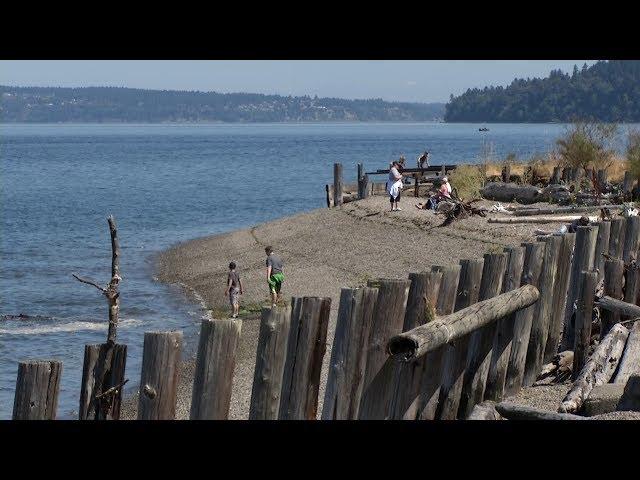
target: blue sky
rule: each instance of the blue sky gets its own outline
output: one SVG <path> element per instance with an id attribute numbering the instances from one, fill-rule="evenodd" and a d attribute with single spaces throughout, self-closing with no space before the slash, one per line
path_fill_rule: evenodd
<path id="1" fill-rule="evenodd" d="M 0 84 L 27 86 L 121 86 L 137 88 L 259 93 L 289 95 L 317 95 L 321 97 L 360 98 L 381 98 L 392 101 L 447 102 L 450 94 L 458 95 L 469 88 L 491 85 L 508 85 L 514 78 L 545 77 L 553 68 L 571 72 L 574 64 L 594 64 L 594 60 L 454 60 L 396 61 L 304 60 L 212 61 L 170 60 L 150 61 L 90 60 L 0 61 Z"/>

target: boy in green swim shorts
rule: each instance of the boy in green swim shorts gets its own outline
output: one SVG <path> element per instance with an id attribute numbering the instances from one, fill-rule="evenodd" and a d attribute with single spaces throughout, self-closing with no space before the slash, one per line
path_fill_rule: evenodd
<path id="1" fill-rule="evenodd" d="M 270 245 L 264 249 L 267 256 L 266 262 L 267 272 L 267 281 L 270 291 L 272 303 L 272 307 L 275 307 L 281 297 L 280 293 L 283 281 L 284 281 L 283 267 L 283 263 L 280 258 L 273 254 L 273 249 Z"/>

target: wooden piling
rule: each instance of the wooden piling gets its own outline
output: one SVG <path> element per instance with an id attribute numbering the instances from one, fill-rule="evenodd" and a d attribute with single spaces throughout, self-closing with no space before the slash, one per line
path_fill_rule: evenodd
<path id="1" fill-rule="evenodd" d="M 366 366 L 368 342 L 374 318 L 375 307 L 378 294 L 378 288 L 363 287 L 356 289 L 342 288 L 334 338 L 323 407 L 322 420 L 354 420 L 358 418 L 359 407 L 361 399 Z"/>
<path id="2" fill-rule="evenodd" d="M 456 295 L 458 289 L 461 270 L 461 265 L 451 265 L 449 266 L 433 266 L 431 271 L 438 272 L 442 272 L 442 277 L 440 287 L 440 291 L 436 305 L 436 315 L 444 315 L 452 313 L 455 309 Z"/>
<path id="3" fill-rule="evenodd" d="M 622 217 L 616 217 L 611 220 L 609 247 L 609 255 L 615 258 L 622 258 L 623 256 L 624 243 L 626 230 L 626 218 Z"/>
<path id="4" fill-rule="evenodd" d="M 534 304 L 516 313 L 514 322 L 512 347 L 508 364 L 504 392 L 505 396 L 510 396 L 516 394 L 520 389 L 523 383 L 526 360 L 526 356 L 533 319 L 536 309 L 536 305 Z M 531 285 L 538 287 L 541 273 L 544 255 L 544 244 L 539 242 L 525 244 L 525 255 L 524 266 L 521 279 L 521 285 Z"/>
<path id="5" fill-rule="evenodd" d="M 640 291 L 640 269 L 638 268 L 629 267 L 625 269 L 624 301 L 628 303 L 634 304 L 638 304 L 638 295 Z"/>
<path id="6" fill-rule="evenodd" d="M 558 347 L 564 324 L 564 317 L 573 259 L 573 252 L 575 245 L 575 233 L 567 233 L 559 236 L 562 238 L 558 260 L 554 285 L 550 324 L 544 351 L 543 364 L 550 363 L 557 352 Z"/>
<path id="7" fill-rule="evenodd" d="M 144 337 L 142 366 L 137 419 L 142 420 L 175 420 L 175 413 L 179 368 L 183 335 L 181 331 L 175 332 L 145 332 Z"/>
<path id="8" fill-rule="evenodd" d="M 458 413 L 458 418 L 464 419 L 470 415 L 474 406 L 483 400 L 488 372 L 491 360 L 493 342 L 497 326 L 497 321 L 476 330 L 471 334 L 466 359 L 466 364 Z M 493 297 L 501 293 L 508 258 L 506 253 L 484 254 L 483 270 L 478 300 L 482 301 Z"/>
<path id="9" fill-rule="evenodd" d="M 561 173 L 561 169 L 559 166 L 555 166 L 553 170 L 553 174 L 552 175 L 549 183 L 552 184 L 559 184 L 560 182 Z"/>
<path id="10" fill-rule="evenodd" d="M 597 281 L 600 282 L 604 276 L 604 268 L 605 256 L 602 254 L 608 254 L 611 228 L 611 222 L 608 220 L 603 220 L 598 225 L 598 231 L 596 243 L 594 262 L 594 268 L 597 273 Z"/>
<path id="11" fill-rule="evenodd" d="M 577 304 L 576 317 L 576 326 L 574 346 L 573 350 L 574 354 L 572 375 L 572 379 L 576 380 L 586 361 L 588 348 L 590 343 L 592 319 L 593 307 L 597 276 L 596 272 L 581 272 L 582 279 L 581 284 L 581 290 Z"/>
<path id="12" fill-rule="evenodd" d="M 343 201 L 342 197 L 343 189 L 343 182 L 342 163 L 334 163 L 334 191 L 333 189 L 334 206 L 338 206 L 342 205 Z"/>
<path id="13" fill-rule="evenodd" d="M 262 308 L 260 329 L 256 357 L 249 416 L 249 420 L 276 420 L 278 416 L 284 369 L 287 351 L 287 344 L 290 326 L 291 314 L 291 307 L 277 307 L 273 308 Z"/>
<path id="14" fill-rule="evenodd" d="M 466 364 L 467 351 L 470 338 L 470 334 L 444 347 L 444 352 L 440 393 L 438 404 L 435 415 L 437 419 L 455 419 L 458 411 Z M 460 279 L 457 285 L 457 291 L 455 295 L 455 307 L 449 313 L 463 309 L 478 302 L 484 259 L 460 260 Z M 441 289 L 440 297 L 444 294 L 451 296 L 451 292 L 446 292 Z"/>
<path id="15" fill-rule="evenodd" d="M 625 171 L 623 183 L 623 193 L 625 197 L 625 200 L 631 200 L 631 196 L 633 187 L 634 182 L 635 184 L 635 180 L 633 177 L 632 173 L 629 171 Z"/>
<path id="16" fill-rule="evenodd" d="M 331 297 L 303 297 L 292 299 L 291 324 L 287 346 L 287 357 L 285 364 L 279 414 L 279 419 L 290 420 L 315 420 L 317 416 L 317 410 L 320 376 L 323 358 L 326 350 L 326 339 L 331 303 Z"/>
<path id="17" fill-rule="evenodd" d="M 363 389 L 359 411 L 359 419 L 371 420 L 387 418 L 390 412 L 390 404 L 393 393 L 393 382 L 396 369 L 396 365 L 387 355 L 385 348 L 388 340 L 393 336 L 402 332 L 410 284 L 410 280 L 400 279 L 380 279 L 367 282 L 368 286 L 379 290 L 367 351 L 366 365 Z"/>
<path id="18" fill-rule="evenodd" d="M 640 247 L 640 217 L 638 216 L 628 217 L 626 221 L 626 228 L 624 240 L 623 253 L 622 257 L 624 261 L 628 263 L 638 259 L 638 251 Z"/>
<path id="19" fill-rule="evenodd" d="M 127 350 L 127 346 L 113 343 L 85 345 L 83 369 L 79 406 L 79 420 L 118 420 L 120 416 L 120 411 L 122 395 L 122 387 L 125 382 L 125 373 Z"/>
<path id="20" fill-rule="evenodd" d="M 17 376 L 12 420 L 55 420 L 57 411 L 59 387 L 62 370 L 62 362 L 58 361 L 28 360 L 19 363 Z"/>
<path id="21" fill-rule="evenodd" d="M 580 292 L 581 271 L 593 271 L 595 258 L 595 249 L 598 227 L 596 226 L 581 226 L 577 228 L 574 259 L 572 266 L 570 285 L 568 292 L 564 321 L 564 327 L 561 350 L 572 350 L 574 342 L 574 330 L 575 326 L 574 309 L 574 304 Z"/>
<path id="22" fill-rule="evenodd" d="M 511 165 L 510 163 L 506 163 L 503 167 L 501 172 L 502 180 L 502 181 L 506 183 L 510 182 L 511 174 Z"/>
<path id="23" fill-rule="evenodd" d="M 235 319 L 221 319 L 211 320 L 207 319 L 202 321 L 194 376 L 190 414 L 190 420 L 224 420 L 228 418 L 236 353 L 243 321 Z"/>
<path id="24" fill-rule="evenodd" d="M 484 398 L 488 400 L 500 401 L 503 397 L 505 380 L 508 362 L 510 355 L 513 338 L 513 327 L 515 318 L 513 313 L 509 318 L 503 318 L 498 320 L 496 330 L 493 341 L 492 354 L 487 378 Z M 502 283 L 502 294 L 520 287 L 525 251 L 524 247 L 508 247 L 503 250 L 508 256 L 508 261 L 504 279 Z"/>
<path id="25" fill-rule="evenodd" d="M 435 412 L 439 393 L 440 381 L 440 368 L 442 357 L 442 348 L 431 354 L 412 362 L 397 364 L 394 382 L 394 390 L 390 405 L 390 419 L 417 420 L 421 414 L 430 415 L 425 409 Z M 435 309 L 442 279 L 442 271 L 431 271 L 419 273 L 410 273 L 409 278 L 411 282 L 405 315 L 403 331 L 408 331 L 435 319 Z"/>
<path id="26" fill-rule="evenodd" d="M 543 364 L 544 352 L 551 322 L 555 281 L 562 241 L 561 236 L 552 236 L 544 239 L 545 247 L 542 271 L 539 282 L 540 299 L 536 305 L 528 344 L 523 381 L 523 387 L 530 386 L 535 382 Z"/>
<path id="27" fill-rule="evenodd" d="M 605 261 L 604 274 L 604 288 L 603 295 L 619 300 L 623 300 L 623 292 L 622 285 L 624 273 L 624 261 L 621 259 L 609 259 Z M 601 311 L 601 325 L 600 338 L 603 338 L 616 323 L 620 322 L 621 317 L 619 313 L 606 310 Z"/>

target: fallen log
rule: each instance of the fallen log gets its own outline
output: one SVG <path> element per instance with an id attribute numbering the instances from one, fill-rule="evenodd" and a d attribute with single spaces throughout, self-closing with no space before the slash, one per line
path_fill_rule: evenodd
<path id="1" fill-rule="evenodd" d="M 520 405 L 510 402 L 501 402 L 496 405 L 496 410 L 500 415 L 509 420 L 587 420 L 589 419 L 581 416 L 564 413 L 558 413 L 554 412 Z"/>
<path id="2" fill-rule="evenodd" d="M 626 384 L 630 377 L 634 375 L 640 375 L 640 321 L 636 321 L 630 331 L 617 373 L 613 381 L 615 383 L 619 383 Z"/>
<path id="3" fill-rule="evenodd" d="M 640 306 L 632 304 L 607 296 L 603 296 L 595 302 L 595 306 L 610 312 L 616 313 L 633 318 L 637 318 L 640 317 Z"/>
<path id="4" fill-rule="evenodd" d="M 486 199 L 491 200 L 504 201 L 508 202 L 515 201 L 526 204 L 539 202 L 546 198 L 541 189 L 530 185 L 520 185 L 513 183 L 500 183 L 494 182 L 488 184 L 480 190 L 481 195 Z"/>
<path id="5" fill-rule="evenodd" d="M 522 208 L 513 210 L 514 214 L 522 216 L 545 215 L 576 212 L 586 212 L 603 208 L 614 209 L 622 209 L 624 205 L 602 205 L 600 206 L 576 206 L 562 207 L 540 208 Z"/>
<path id="6" fill-rule="evenodd" d="M 578 377 L 570 390 L 565 397 L 558 411 L 561 413 L 575 413 L 580 410 L 584 401 L 589 395 L 592 389 L 596 386 L 607 383 L 611 378 L 616 369 L 625 345 L 629 333 L 628 329 L 617 323 L 601 341 L 588 361 L 582 369 Z"/>
<path id="7" fill-rule="evenodd" d="M 487 223 L 513 224 L 516 223 L 544 223 L 567 222 L 571 222 L 580 219 L 582 215 L 564 215 L 555 217 L 549 216 L 542 216 L 540 217 L 532 216 L 501 218 L 489 218 Z M 588 216 L 589 222 L 597 222 L 599 218 L 598 216 Z"/>
<path id="8" fill-rule="evenodd" d="M 536 302 L 539 297 L 539 290 L 530 284 L 525 286 L 472 305 L 450 315 L 445 316 L 401 334 L 391 338 L 387 344 L 387 353 L 393 356 L 398 360 L 407 362 L 419 357 L 492 322 L 507 316 Z"/>

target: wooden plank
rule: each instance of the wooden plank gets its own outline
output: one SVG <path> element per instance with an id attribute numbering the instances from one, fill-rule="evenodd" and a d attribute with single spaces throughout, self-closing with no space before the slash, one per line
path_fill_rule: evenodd
<path id="1" fill-rule="evenodd" d="M 515 315 L 513 331 L 513 339 L 511 351 L 507 369 L 504 392 L 505 396 L 510 396 L 516 394 L 520 389 L 523 383 L 526 360 L 526 356 L 533 319 L 536 309 L 536 305 L 532 305 L 527 308 L 521 310 Z M 537 242 L 525 244 L 525 255 L 524 266 L 521 279 L 521 285 L 538 286 L 541 273 L 544 253 L 544 244 Z"/>
<path id="2" fill-rule="evenodd" d="M 572 379 L 576 380 L 586 361 L 588 349 L 590 344 L 593 309 L 595 290 L 597 282 L 597 272 L 582 272 L 581 291 L 577 304 L 576 317 L 576 327 L 574 347 L 573 349 L 574 353 Z"/>
<path id="3" fill-rule="evenodd" d="M 120 410 L 122 394 L 122 386 L 125 382 L 125 373 L 127 350 L 127 345 L 109 343 L 85 345 L 82 380 L 80 393 L 79 410 L 79 420 L 118 420 L 120 416 Z"/>
<path id="4" fill-rule="evenodd" d="M 378 288 L 363 287 L 356 289 L 342 288 L 334 340 L 332 350 L 322 415 L 322 420 L 354 420 L 358 418 L 359 407 L 364 383 L 369 337 L 374 318 L 375 307 L 378 294 Z"/>
<path id="5" fill-rule="evenodd" d="M 176 332 L 145 332 L 144 337 L 143 354 L 137 420 L 175 420 L 179 367 L 183 337 L 182 331 Z"/>
<path id="6" fill-rule="evenodd" d="M 544 354 L 551 321 L 556 272 L 562 243 L 562 238 L 558 236 L 552 236 L 544 239 L 545 247 L 542 270 L 539 282 L 540 300 L 537 302 L 533 318 L 527 351 L 523 381 L 523 387 L 530 386 L 535 382 L 543 364 Z"/>
<path id="7" fill-rule="evenodd" d="M 291 312 L 290 307 L 277 307 L 273 308 L 262 308 L 260 328 L 251 398 L 249 420 L 276 420 L 278 416 L 287 349 L 287 342 L 290 328 Z"/>
<path id="8" fill-rule="evenodd" d="M 242 321 L 235 319 L 221 319 L 211 320 L 207 319 L 202 321 L 194 376 L 190 414 L 190 420 L 226 420 L 228 416 L 232 390 L 233 373 L 235 367 L 236 353 L 241 331 Z"/>
<path id="9" fill-rule="evenodd" d="M 498 320 L 492 348 L 492 355 L 485 390 L 485 399 L 499 401 L 503 398 L 505 380 L 508 362 L 510 356 L 513 338 L 513 329 L 515 318 L 513 313 L 509 318 L 502 318 Z M 520 287 L 524 261 L 525 247 L 508 247 L 504 250 L 509 257 L 504 279 L 502 293 L 505 293 Z"/>
<path id="10" fill-rule="evenodd" d="M 598 226 L 581 226 L 577 228 L 574 255 L 565 312 L 561 351 L 573 349 L 575 324 L 574 313 L 574 305 L 580 291 L 580 275 L 582 271 L 590 271 L 594 269 L 595 249 Z"/>
<path id="11" fill-rule="evenodd" d="M 594 352 L 580 372 L 570 391 L 566 395 L 558 411 L 561 413 L 575 413 L 579 411 L 584 401 L 589 395 L 593 387 L 607 383 L 612 377 L 624 349 L 629 332 L 625 327 L 620 324 L 616 324 L 597 346 Z"/>
<path id="12" fill-rule="evenodd" d="M 443 168 L 447 171 L 451 171 L 456 170 L 457 164 L 453 164 L 449 165 L 431 165 L 427 167 L 421 168 L 404 168 L 403 173 L 412 173 L 435 172 L 442 172 Z M 371 175 L 384 174 L 388 174 L 390 170 L 388 169 L 378 169 L 372 172 L 366 172 Z"/>
<path id="13" fill-rule="evenodd" d="M 620 259 L 607 259 L 604 268 L 604 286 L 603 295 L 612 298 L 622 300 L 623 296 L 622 285 L 624 273 L 624 262 Z M 601 329 L 600 336 L 603 337 L 607 334 L 614 324 L 620 322 L 621 317 L 619 312 L 604 309 L 601 313 Z"/>
<path id="14" fill-rule="evenodd" d="M 631 376 L 640 375 L 640 321 L 636 321 L 630 330 L 617 372 L 612 382 L 626 384 Z"/>
<path id="15" fill-rule="evenodd" d="M 435 417 L 439 419 L 455 419 L 458 411 L 466 364 L 466 358 L 470 334 L 448 345 L 443 346 L 442 375 L 440 393 Z M 481 283 L 484 259 L 462 259 L 459 266 L 459 278 L 456 282 L 456 289 L 452 290 L 450 286 L 445 290 L 441 287 L 440 301 L 447 301 L 440 315 L 446 315 L 463 309 L 477 302 Z"/>
<path id="16" fill-rule="evenodd" d="M 279 419 L 292 420 L 315 420 L 317 416 L 317 410 L 320 376 L 323 358 L 326 350 L 326 339 L 331 303 L 331 297 L 305 297 L 292 303 L 291 326 L 287 349 L 287 359 L 283 376 L 283 387 L 280 406 Z M 293 332 L 297 337 L 292 341 Z"/>
<path id="17" fill-rule="evenodd" d="M 393 392 L 393 383 L 396 367 L 392 359 L 388 358 L 385 347 L 389 339 L 402 331 L 410 285 L 410 281 L 405 279 L 380 279 L 367 282 L 368 286 L 379 290 L 367 351 L 367 356 L 363 390 L 359 412 L 359 419 L 386 419 L 390 412 L 390 405 Z"/>
<path id="18" fill-rule="evenodd" d="M 482 402 L 484 395 L 487 377 L 492 354 L 492 348 L 496 330 L 497 322 L 493 322 L 472 332 L 470 336 L 469 347 L 467 352 L 465 372 L 461 392 L 461 396 L 457 418 L 463 419 L 468 417 L 476 404 Z M 484 254 L 483 270 L 478 299 L 482 301 L 492 298 L 500 294 L 508 260 L 507 254 L 503 253 Z"/>
<path id="19" fill-rule="evenodd" d="M 39 360 L 19 361 L 16 385 L 12 420 L 55 420 L 57 411 L 60 381 L 62 370 L 62 362 L 54 360 L 49 361 Z"/>
<path id="20" fill-rule="evenodd" d="M 552 304 L 552 317 L 550 321 L 549 330 L 544 352 L 543 364 L 550 363 L 558 351 L 558 347 L 563 329 L 567 297 L 569 287 L 573 258 L 573 252 L 575 245 L 575 233 L 568 233 L 561 235 L 562 241 L 559 254 L 558 264 L 556 272 L 556 277 L 554 281 L 554 288 Z"/>
<path id="21" fill-rule="evenodd" d="M 439 351 L 428 359 L 422 358 L 414 362 L 397 364 L 394 382 L 394 390 L 390 405 L 390 419 L 417 420 L 421 413 L 430 414 L 424 411 L 428 403 L 430 410 L 435 410 L 439 393 L 440 381 L 440 368 L 442 352 Z M 405 315 L 403 331 L 407 331 L 434 320 L 435 316 L 435 309 L 443 273 L 440 270 L 420 273 L 410 273 L 409 278 L 411 282 Z"/>

